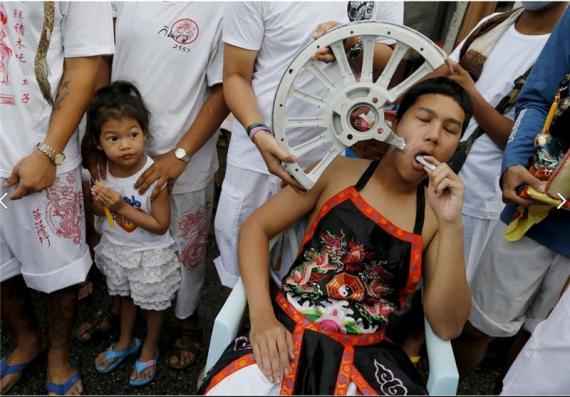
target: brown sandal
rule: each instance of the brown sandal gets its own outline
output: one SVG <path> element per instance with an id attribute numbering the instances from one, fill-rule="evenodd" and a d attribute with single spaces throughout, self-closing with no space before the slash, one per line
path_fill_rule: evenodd
<path id="1" fill-rule="evenodd" d="M 169 367 L 176 369 L 183 369 L 187 368 L 196 362 L 200 352 L 202 349 L 201 339 L 202 341 L 202 330 L 200 329 L 191 330 L 185 329 L 180 326 L 177 326 L 168 356 L 169 357 L 168 362 Z M 187 352 L 192 354 L 193 356 L 189 363 L 183 366 L 179 364 L 171 364 L 170 359 L 175 356 L 178 357 L 178 362 L 181 362 L 181 352 Z"/>
<path id="2" fill-rule="evenodd" d="M 101 309 L 95 315 L 95 317 L 82 323 L 74 334 L 75 338 L 82 343 L 86 343 L 100 339 L 120 329 L 120 317 L 107 309 Z M 100 329 L 103 322 L 107 322 L 110 326 L 107 330 Z M 88 324 L 87 328 L 81 332 L 80 329 L 84 324 Z M 90 336 L 87 339 L 80 337 L 86 334 Z"/>

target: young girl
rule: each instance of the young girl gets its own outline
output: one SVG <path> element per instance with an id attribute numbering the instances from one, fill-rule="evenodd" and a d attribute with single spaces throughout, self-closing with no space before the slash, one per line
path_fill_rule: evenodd
<path id="1" fill-rule="evenodd" d="M 421 379 L 405 353 L 385 338 L 385 330 L 393 313 L 402 310 L 422 277 L 424 285 L 423 303 L 426 315 L 435 333 L 446 340 L 460 333 L 469 313 L 471 300 L 463 260 L 461 211 L 464 185 L 444 162 L 450 158 L 472 113 L 470 99 L 458 84 L 447 78 L 424 81 L 411 89 L 402 101 L 392 128 L 407 142 L 405 150 L 390 149 L 381 162 L 338 157 L 306 195 L 298 195 L 290 186 L 284 189 L 248 218 L 239 231 L 239 263 L 248 301 L 251 326 L 249 337 L 241 336 L 225 352 L 206 378 L 201 391 L 211 395 L 239 393 L 249 395 L 293 394 L 426 394 Z M 300 251 L 273 300 L 270 295 L 268 240 L 308 213 L 312 217 Z M 429 186 L 421 182 L 428 176 Z"/>
<path id="2" fill-rule="evenodd" d="M 151 200 L 151 189 L 141 195 L 133 187 L 135 181 L 154 161 L 144 153 L 144 143 L 148 136 L 149 114 L 138 90 L 129 82 L 117 81 L 106 87 L 98 90 L 87 114 L 87 135 L 93 149 L 104 152 L 106 159 L 106 178 L 93 186 L 91 193 L 95 204 L 107 214 L 100 243 L 95 248 L 95 263 L 106 277 L 109 295 L 121 295 L 121 323 L 119 340 L 97 356 L 95 364 L 98 372 L 105 373 L 112 371 L 128 356 L 140 353 L 129 382 L 133 386 L 141 386 L 150 383 L 156 374 L 158 351 L 157 346 L 164 315 L 181 283 L 180 263 L 174 248 L 174 241 L 168 231 L 170 216 L 170 208 L 167 190 L 162 190 L 155 200 Z M 137 307 L 147 310 L 147 334 L 143 343 L 134 336 Z"/>

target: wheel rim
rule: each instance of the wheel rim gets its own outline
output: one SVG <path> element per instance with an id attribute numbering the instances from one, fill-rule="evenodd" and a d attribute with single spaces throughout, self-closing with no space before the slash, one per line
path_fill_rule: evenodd
<path id="1" fill-rule="evenodd" d="M 279 143 L 298 159 L 292 163 L 283 163 L 284 168 L 306 189 L 311 189 L 330 163 L 347 148 L 361 141 L 373 139 L 393 145 L 403 150 L 405 146 L 403 139 L 394 134 L 384 115 L 384 111 L 412 86 L 443 63 L 447 55 L 429 39 L 413 29 L 399 25 L 370 21 L 361 21 L 343 25 L 333 29 L 301 50 L 286 70 L 278 86 L 273 106 L 273 133 Z M 379 77 L 374 80 L 373 71 L 374 44 L 379 38 L 392 40 L 395 45 L 391 57 Z M 361 36 L 363 45 L 362 70 L 354 72 L 345 53 L 343 41 L 351 36 Z M 389 86 L 401 62 L 410 51 L 419 55 L 424 60 L 416 70 L 397 84 Z M 327 65 L 311 59 L 318 48 L 330 47 L 337 61 Z M 363 109 L 367 111 L 366 116 L 374 121 L 366 124 L 366 131 L 354 127 L 354 113 Z M 318 152 L 320 161 L 308 172 L 304 171 L 302 160 L 304 156 L 309 156 Z M 300 109 L 307 114 L 300 116 L 294 113 Z M 318 91 L 310 91 L 318 85 Z M 290 101 L 296 101 L 290 109 Z"/>

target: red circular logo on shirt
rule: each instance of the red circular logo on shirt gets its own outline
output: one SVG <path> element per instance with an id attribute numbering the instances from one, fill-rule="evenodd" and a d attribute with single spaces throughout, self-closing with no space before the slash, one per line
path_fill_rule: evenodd
<path id="1" fill-rule="evenodd" d="M 189 44 L 195 41 L 199 34 L 199 29 L 197 24 L 194 20 L 190 19 L 180 19 L 175 22 L 172 26 L 170 35 L 177 43 L 182 44 Z"/>

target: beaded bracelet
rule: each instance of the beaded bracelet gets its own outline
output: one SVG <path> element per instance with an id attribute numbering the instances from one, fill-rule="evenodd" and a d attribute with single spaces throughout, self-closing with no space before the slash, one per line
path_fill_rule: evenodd
<path id="1" fill-rule="evenodd" d="M 252 124 L 246 128 L 246 131 L 250 139 L 253 141 L 255 135 L 260 131 L 264 131 L 271 132 L 270 128 L 265 125 L 262 123 L 254 123 Z"/>

